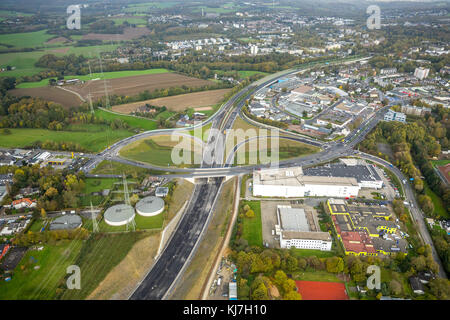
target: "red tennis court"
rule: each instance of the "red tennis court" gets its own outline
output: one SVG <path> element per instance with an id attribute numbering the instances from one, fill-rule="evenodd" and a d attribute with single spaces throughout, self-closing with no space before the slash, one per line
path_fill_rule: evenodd
<path id="1" fill-rule="evenodd" d="M 349 299 L 346 292 L 345 286 L 343 283 L 331 282 L 302 281 L 296 281 L 296 284 L 298 291 L 302 296 L 302 300 L 347 300 Z"/>

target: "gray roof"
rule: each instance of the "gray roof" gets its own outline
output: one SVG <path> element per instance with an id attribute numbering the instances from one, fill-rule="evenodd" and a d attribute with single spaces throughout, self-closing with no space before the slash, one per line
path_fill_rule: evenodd
<path id="1" fill-rule="evenodd" d="M 142 199 L 136 204 L 136 208 L 139 212 L 150 213 L 156 212 L 164 208 L 164 200 L 158 197 L 154 196 L 149 196 Z"/>
<path id="2" fill-rule="evenodd" d="M 278 208 L 280 216 L 280 220 L 281 227 L 283 231 L 306 232 L 310 231 L 310 230 L 304 209 L 300 208 Z"/>
<path id="3" fill-rule="evenodd" d="M 373 167 L 369 165 L 360 165 L 348 166 L 344 164 L 339 163 L 337 164 L 329 164 L 329 165 L 310 168 L 304 168 L 303 171 L 305 175 L 313 176 L 332 177 L 354 177 L 358 182 L 367 181 L 379 181 L 382 179 L 380 177 Z"/>
<path id="4" fill-rule="evenodd" d="M 76 215 L 65 215 L 55 219 L 51 224 L 50 226 L 50 230 L 54 230 L 73 229 L 80 227 L 82 223 L 82 220 L 80 216 Z"/>
<path id="5" fill-rule="evenodd" d="M 104 214 L 105 219 L 111 222 L 126 222 L 130 219 L 135 215 L 134 209 L 132 206 L 125 204 L 118 204 L 120 205 L 115 205 L 107 209 Z"/>

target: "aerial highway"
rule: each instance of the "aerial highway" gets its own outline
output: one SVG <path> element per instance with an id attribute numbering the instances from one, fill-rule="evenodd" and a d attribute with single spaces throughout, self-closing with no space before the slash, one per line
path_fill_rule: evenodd
<path id="1" fill-rule="evenodd" d="M 274 164 L 239 166 L 232 166 L 234 156 L 239 149 L 253 138 L 249 138 L 234 147 L 232 153 L 224 161 L 224 146 L 228 132 L 233 126 L 235 120 L 240 114 L 246 100 L 256 91 L 289 74 L 295 73 L 300 70 L 290 70 L 266 81 L 260 81 L 258 85 L 251 85 L 245 88 L 235 95 L 221 107 L 219 111 L 208 120 L 191 128 L 169 129 L 163 129 L 145 132 L 122 140 L 114 144 L 107 149 L 93 157 L 85 168 L 86 173 L 101 161 L 106 159 L 144 168 L 169 172 L 171 177 L 202 178 L 213 178 L 208 180 L 199 179 L 199 183 L 195 186 L 193 194 L 180 222 L 162 253 L 148 273 L 130 297 L 130 299 L 167 299 L 193 255 L 207 226 L 218 195 L 221 189 L 224 176 L 233 176 L 251 172 L 256 169 L 267 167 Z M 204 148 L 203 159 L 200 168 L 164 168 L 121 158 L 119 154 L 120 149 L 132 142 L 155 135 L 166 134 L 193 128 L 199 126 L 203 126 L 212 122 L 210 134 Z M 339 157 L 352 156 L 357 156 L 374 161 L 369 155 L 362 155 L 353 149 L 377 124 L 383 117 L 389 106 L 379 110 L 370 118 L 366 120 L 343 140 L 325 143 L 297 135 L 279 137 L 283 139 L 290 139 L 322 147 L 322 151 L 312 155 L 280 161 L 274 165 L 282 167 L 293 166 L 310 166 L 331 161 Z M 411 210 L 415 220 L 418 224 L 420 233 L 425 242 L 431 245 L 434 258 L 443 269 L 427 230 L 423 225 L 423 216 L 415 202 L 414 195 L 411 189 L 406 186 L 406 198 L 415 204 L 415 210 Z M 398 169 L 394 173 L 403 181 L 401 173 Z M 390 164 L 378 162 L 385 166 Z"/>

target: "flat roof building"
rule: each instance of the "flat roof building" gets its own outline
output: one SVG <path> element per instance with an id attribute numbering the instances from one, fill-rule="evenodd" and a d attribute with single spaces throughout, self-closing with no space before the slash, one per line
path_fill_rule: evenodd
<path id="1" fill-rule="evenodd" d="M 75 229 L 81 227 L 82 223 L 82 220 L 80 216 L 71 214 L 70 215 L 66 215 L 56 218 L 50 225 L 50 230 L 64 230 Z"/>
<path id="2" fill-rule="evenodd" d="M 335 230 L 344 247 L 346 255 L 377 255 L 380 253 L 387 255 L 399 252 L 407 253 L 407 241 L 397 235 L 397 225 L 391 220 L 392 214 L 388 208 L 383 206 L 367 206 L 356 204 L 351 205 L 341 199 L 329 199 L 327 202 L 327 210 L 331 215 L 332 222 Z"/>
<path id="3" fill-rule="evenodd" d="M 379 189 L 383 187 L 383 181 L 373 165 L 367 164 L 364 160 L 350 159 L 341 159 L 339 163 L 332 163 L 327 165 L 303 169 L 304 174 L 310 176 L 331 177 L 340 177 L 355 178 L 358 184 L 362 188 L 368 188 Z"/>
<path id="4" fill-rule="evenodd" d="M 281 197 L 300 197 L 315 196 L 338 197 L 356 197 L 360 189 L 357 180 L 352 177 L 330 177 L 305 175 L 301 167 L 290 167 L 292 168 L 274 169 L 261 169 L 253 171 L 253 196 Z"/>
<path id="5" fill-rule="evenodd" d="M 277 233 L 280 237 L 280 248 L 289 248 L 294 247 L 300 249 L 312 249 L 326 251 L 331 251 L 332 241 L 329 232 L 311 231 L 317 229 L 312 227 L 313 223 L 312 213 L 307 214 L 303 208 L 293 208 L 289 206 L 277 206 L 277 213 L 278 225 L 275 226 Z"/>

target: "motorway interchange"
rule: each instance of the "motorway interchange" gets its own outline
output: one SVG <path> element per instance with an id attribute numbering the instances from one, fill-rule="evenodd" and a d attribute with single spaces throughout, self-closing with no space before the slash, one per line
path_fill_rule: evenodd
<path id="1" fill-rule="evenodd" d="M 247 139 L 235 146 L 231 155 L 224 161 L 223 153 L 227 130 L 232 128 L 238 115 L 246 121 L 263 128 L 269 127 L 249 120 L 241 111 L 246 100 L 256 91 L 287 75 L 297 73 L 302 70 L 289 70 L 265 78 L 245 88 L 235 95 L 222 106 L 219 111 L 206 121 L 188 129 L 205 126 L 212 122 L 210 134 L 204 148 L 202 164 L 200 168 L 164 168 L 120 158 L 118 154 L 121 148 L 135 141 L 145 138 L 162 134 L 170 134 L 187 128 L 164 129 L 149 131 L 121 140 L 100 153 L 92 157 L 82 169 L 87 173 L 104 160 L 110 160 L 149 169 L 169 171 L 171 177 L 201 178 L 210 178 L 198 180 L 188 206 L 164 250 L 158 257 L 155 263 L 130 297 L 130 299 L 146 300 L 167 299 L 195 253 L 209 222 L 218 196 L 221 190 L 225 176 L 234 176 L 249 173 L 255 169 L 265 167 L 269 165 L 231 166 L 234 156 L 239 148 L 252 139 Z M 353 149 L 377 124 L 383 117 L 389 106 L 377 111 L 375 115 L 366 120 L 343 140 L 326 143 L 301 135 L 280 136 L 280 138 L 294 140 L 322 148 L 321 152 L 303 157 L 280 161 L 275 164 L 281 167 L 292 166 L 312 166 L 334 160 L 340 157 L 351 156 L 359 157 L 389 168 L 402 182 L 405 178 L 400 171 L 384 160 L 367 154 L 362 153 Z M 404 184 L 405 199 L 415 205 L 411 208 L 412 215 L 419 228 L 419 232 L 424 242 L 431 246 L 435 261 L 440 265 L 440 276 L 446 278 L 443 268 L 425 224 L 422 213 L 418 207 L 412 189 L 409 184 Z M 347 62 L 349 63 L 359 61 L 363 59 Z"/>

